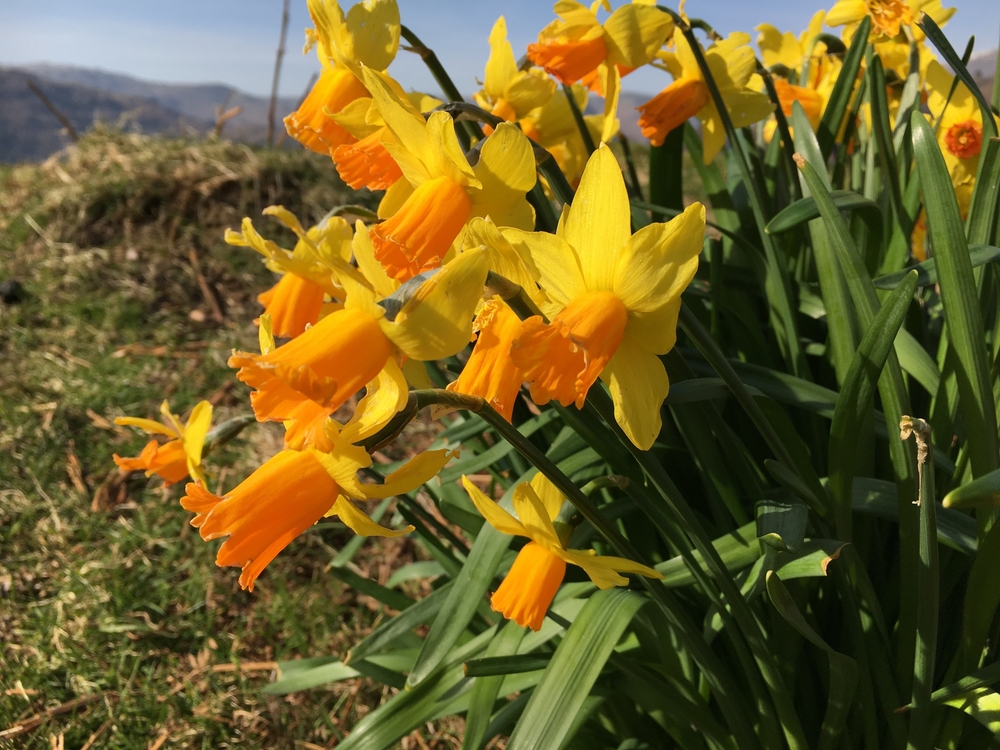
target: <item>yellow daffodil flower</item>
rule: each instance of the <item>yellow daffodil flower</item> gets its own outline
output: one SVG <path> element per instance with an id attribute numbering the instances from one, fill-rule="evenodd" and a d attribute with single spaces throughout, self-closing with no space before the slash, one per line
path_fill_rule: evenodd
<path id="1" fill-rule="evenodd" d="M 376 258 L 392 278 L 403 281 L 440 266 L 470 218 L 489 215 L 497 224 L 527 228 L 534 227 L 534 211 L 524 196 L 536 182 L 534 155 L 530 143 L 516 125 L 503 123 L 483 142 L 475 168 L 470 165 L 457 139 L 452 118 L 445 112 L 433 113 L 426 121 L 406 109 L 391 87 L 377 74 L 365 68 L 365 81 L 392 137 L 383 143 L 406 177 L 387 193 L 380 208 L 380 216 L 390 217 L 370 230 Z M 400 185 L 405 191 L 394 192 Z"/>
<path id="2" fill-rule="evenodd" d="M 983 126 L 982 113 L 977 100 L 965 85 L 959 81 L 949 102 L 948 97 L 955 79 L 940 63 L 931 60 L 927 72 L 927 106 L 935 120 L 938 142 L 952 178 L 953 185 L 957 185 L 974 180 L 983 144 Z"/>
<path id="3" fill-rule="evenodd" d="M 539 630 L 549 607 L 564 578 L 567 563 L 582 567 L 597 587 L 603 589 L 627 585 L 629 580 L 620 574 L 627 573 L 662 579 L 663 575 L 651 568 L 623 558 L 597 555 L 594 550 L 566 549 L 573 528 L 560 523 L 554 523 L 566 499 L 544 475 L 538 474 L 529 482 L 521 483 L 515 488 L 512 499 L 516 518 L 488 497 L 464 475 L 462 482 L 473 503 L 487 522 L 498 531 L 513 536 L 523 536 L 532 540 L 521 549 L 503 582 L 491 598 L 491 608 L 523 627 Z"/>
<path id="4" fill-rule="evenodd" d="M 324 315 L 342 306 L 336 301 L 344 298 L 343 290 L 335 280 L 342 273 L 353 275 L 357 273 L 350 265 L 352 231 L 348 222 L 340 217 L 327 217 L 317 225 L 306 231 L 292 214 L 279 205 L 264 209 L 264 214 L 274 216 L 296 233 L 299 238 L 293 251 L 286 250 L 258 234 L 249 218 L 244 219 L 240 232 L 226 230 L 225 241 L 229 244 L 253 249 L 262 255 L 268 268 L 283 275 L 276 285 L 258 296 L 258 301 L 265 306 L 265 313 L 271 317 L 273 335 L 280 337 L 295 337 L 314 324 Z M 327 295 L 334 302 L 325 302 Z"/>
<path id="5" fill-rule="evenodd" d="M 871 18 L 872 26 L 871 37 L 873 42 L 877 37 L 886 38 L 898 37 L 903 26 L 912 26 L 915 31 L 920 32 L 913 24 L 919 17 L 920 13 L 928 13 L 940 27 L 956 12 L 954 8 L 944 9 L 940 0 L 838 0 L 827 14 L 826 23 L 832 27 L 844 25 L 854 28 L 866 15 Z"/>
<path id="6" fill-rule="evenodd" d="M 201 466 L 203 445 L 210 426 L 213 408 L 209 401 L 201 401 L 192 410 L 187 422 L 182 424 L 178 416 L 171 413 L 168 402 L 164 401 L 160 408 L 163 422 L 133 417 L 121 417 L 114 419 L 117 425 L 138 427 L 148 434 L 157 434 L 169 437 L 167 442 L 160 444 L 155 439 L 150 441 L 137 458 L 123 458 L 114 453 L 113 458 L 118 467 L 124 471 L 145 471 L 147 476 L 156 474 L 163 478 L 166 487 L 189 476 L 199 482 L 206 481 Z"/>
<path id="7" fill-rule="evenodd" d="M 519 70 L 511 45 L 507 38 L 507 29 L 505 19 L 502 15 L 494 25 L 489 38 L 491 53 L 486 65 L 483 89 L 473 96 L 480 107 L 508 121 L 514 122 L 524 117 L 532 110 L 544 105 L 556 90 L 556 83 L 540 69 Z"/>
<path id="8" fill-rule="evenodd" d="M 602 25 L 595 16 L 599 7 L 610 10 L 607 0 L 597 0 L 590 9 L 575 0 L 558 0 L 553 7 L 558 17 L 540 32 L 537 43 L 529 44 L 527 53 L 530 60 L 566 84 L 574 83 L 595 72 L 601 64 L 617 67 L 621 76 L 649 63 L 672 32 L 674 25 L 670 16 L 656 8 L 654 2 L 635 2 L 618 7 Z"/>
<path id="9" fill-rule="evenodd" d="M 822 33 L 826 12 L 820 9 L 813 16 L 806 30 L 802 32 L 798 38 L 791 32 L 781 32 L 771 24 L 761 24 L 754 28 L 759 32 L 757 44 L 761 52 L 761 60 L 768 69 L 778 64 L 797 73 L 802 70 L 804 60 L 808 59 L 811 67 L 814 62 L 822 58 L 826 51 L 826 44 L 813 41 Z"/>
<path id="10" fill-rule="evenodd" d="M 312 150 L 332 157 L 339 146 L 355 142 L 357 138 L 335 120 L 335 116 L 357 100 L 368 98 L 368 93 L 358 74 L 358 64 L 384 71 L 393 60 L 399 46 L 400 22 L 396 0 L 366 0 L 351 7 L 346 16 L 336 0 L 309 0 L 307 5 L 315 28 L 307 31 L 306 53 L 315 44 L 322 68 L 318 79 L 298 110 L 284 119 L 288 134 Z"/>
<path id="11" fill-rule="evenodd" d="M 353 502 L 383 498 L 410 492 L 434 477 L 459 452 L 445 450 L 425 451 L 388 476 L 382 485 L 360 482 L 356 472 L 371 465 L 369 453 L 353 444 L 379 431 L 406 402 L 406 384 L 398 370 L 387 369 L 368 385 L 368 392 L 349 423 L 341 429 L 332 419 L 326 424 L 334 445 L 326 452 L 311 448 L 301 451 L 283 450 L 267 461 L 230 492 L 221 497 L 196 484 L 187 485 L 182 507 L 197 514 L 191 521 L 206 541 L 226 536 L 215 561 L 218 566 L 241 566 L 240 587 L 252 591 L 257 577 L 274 557 L 302 532 L 325 516 L 337 516 L 349 529 L 362 536 L 398 536 L 413 530 L 412 525 L 402 530 L 387 529 L 374 521 Z"/>
<path id="12" fill-rule="evenodd" d="M 615 406 L 616 419 L 628 436 L 639 448 L 650 449 L 661 427 L 660 409 L 669 389 L 668 376 L 658 356 L 667 353 L 675 343 L 680 296 L 695 274 L 704 234 L 705 208 L 696 202 L 667 224 L 653 223 L 631 236 L 629 201 L 620 168 L 610 149 L 602 144 L 589 161 L 572 205 L 565 207 L 556 234 L 508 231 L 504 234 L 511 243 L 522 243 L 529 249 L 549 301 L 541 308 L 551 321 L 547 325 L 539 315 L 523 321 L 510 355 L 531 385 L 531 398 L 539 405 L 555 399 L 564 405 L 583 405 L 588 391 L 600 375 L 608 383 Z"/>
<path id="13" fill-rule="evenodd" d="M 726 140 L 725 129 L 693 52 L 684 34 L 679 29 L 674 32 L 675 54 L 663 56 L 675 80 L 655 97 L 638 108 L 641 114 L 639 121 L 644 136 L 648 137 L 653 145 L 660 145 L 669 132 L 695 115 L 702 121 L 704 145 L 704 163 L 709 164 L 721 150 Z M 773 106 L 766 96 L 749 86 L 756 64 L 755 52 L 749 47 L 750 35 L 737 32 L 714 44 L 705 51 L 705 57 L 735 127 L 739 128 L 766 118 L 773 110 Z"/>
<path id="14" fill-rule="evenodd" d="M 318 444 L 328 416 L 386 367 L 396 367 L 404 356 L 423 361 L 451 356 L 466 346 L 470 338 L 472 318 L 487 274 L 486 251 L 479 249 L 464 252 L 416 288 L 389 318 L 374 291 L 349 276 L 341 279 L 348 293 L 344 308 L 331 313 L 297 337 L 279 347 L 262 336 L 262 353 L 233 352 L 228 364 L 239 369 L 236 377 L 256 390 L 251 395 L 251 405 L 258 420 L 286 422 L 286 445 L 300 447 Z M 355 256 L 371 251 L 367 232 L 361 224 L 355 238 Z"/>
<path id="15" fill-rule="evenodd" d="M 571 84 L 581 80 L 591 89 L 605 98 L 604 127 L 600 140 L 607 142 L 614 135 L 621 77 L 652 61 L 674 29 L 672 17 L 657 8 L 652 0 L 637 0 L 615 9 L 602 25 L 595 14 L 599 8 L 610 11 L 608 0 L 596 0 L 590 9 L 574 0 L 558 0 L 553 7 L 558 17 L 540 32 L 537 43 L 529 44 L 527 54 L 529 59 L 565 84 Z"/>

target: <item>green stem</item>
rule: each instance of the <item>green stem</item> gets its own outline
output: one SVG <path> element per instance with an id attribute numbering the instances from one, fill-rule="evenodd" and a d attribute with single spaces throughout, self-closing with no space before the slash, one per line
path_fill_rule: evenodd
<path id="1" fill-rule="evenodd" d="M 594 142 L 582 112 L 581 112 L 573 95 L 571 85 L 563 84 L 562 88 L 567 100 L 575 122 L 579 131 L 585 148 L 589 157 L 596 149 Z"/>

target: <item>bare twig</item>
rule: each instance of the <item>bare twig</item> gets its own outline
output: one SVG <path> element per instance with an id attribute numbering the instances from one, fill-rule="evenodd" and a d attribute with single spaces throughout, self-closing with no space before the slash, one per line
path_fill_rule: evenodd
<path id="1" fill-rule="evenodd" d="M 22 721 L 0 732 L 0 738 L 15 736 L 33 730 L 54 716 L 70 712 L 89 704 L 103 697 L 106 693 L 97 693 L 69 701 Z M 113 692 L 106 695 L 117 696 Z"/>
<path id="2" fill-rule="evenodd" d="M 276 56 L 268 115 L 268 125 L 266 142 L 269 147 L 274 146 L 275 115 L 281 67 L 285 49 L 285 43 L 289 18 L 289 0 L 284 0 L 281 30 Z"/>
<path id="3" fill-rule="evenodd" d="M 27 85 L 52 114 L 56 117 L 66 130 L 71 139 L 75 142 L 79 141 L 79 135 L 70 122 L 55 106 L 30 78 L 26 78 L 25 81 Z"/>

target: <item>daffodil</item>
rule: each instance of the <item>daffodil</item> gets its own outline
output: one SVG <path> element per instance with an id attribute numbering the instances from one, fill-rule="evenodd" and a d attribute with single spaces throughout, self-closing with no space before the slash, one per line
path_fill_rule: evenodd
<path id="1" fill-rule="evenodd" d="M 508 121 L 514 122 L 524 117 L 532 110 L 544 105 L 555 92 L 556 84 L 545 72 L 537 68 L 519 70 L 511 45 L 507 38 L 506 20 L 502 15 L 494 25 L 489 38 L 491 53 L 486 65 L 482 90 L 474 95 L 476 102 L 484 109 Z"/>
<path id="2" fill-rule="evenodd" d="M 655 97 L 638 108 L 640 115 L 639 123 L 644 136 L 648 137 L 653 145 L 660 145 L 668 133 L 695 115 L 701 120 L 704 140 L 704 163 L 709 164 L 721 150 L 725 142 L 726 132 L 703 75 L 686 37 L 679 29 L 674 32 L 675 53 L 663 56 L 675 80 Z M 744 33 L 737 32 L 705 49 L 705 57 L 734 126 L 740 128 L 766 118 L 773 110 L 773 106 L 766 96 L 748 85 L 755 71 L 756 59 L 753 50 L 749 47 L 750 37 Z"/>
<path id="3" fill-rule="evenodd" d="M 323 314 L 338 308 L 344 294 L 336 280 L 340 274 L 357 274 L 350 265 L 352 231 L 348 222 L 340 217 L 326 217 L 320 223 L 306 231 L 292 214 L 280 206 L 271 206 L 264 210 L 265 215 L 275 216 L 299 236 L 294 250 L 289 251 L 262 237 L 254 228 L 250 219 L 244 219 L 240 233 L 228 230 L 224 236 L 227 243 L 235 246 L 250 247 L 262 255 L 268 268 L 283 275 L 276 285 L 258 296 L 258 301 L 265 306 L 265 313 L 271 317 L 273 335 L 280 337 L 295 337 L 317 322 Z M 325 301 L 328 296 L 334 304 Z"/>
<path id="4" fill-rule="evenodd" d="M 523 321 L 510 355 L 531 385 L 531 398 L 540 405 L 556 398 L 562 405 L 583 405 L 588 390 L 600 375 L 610 386 L 617 421 L 632 441 L 644 450 L 651 447 L 661 427 L 660 409 L 669 389 L 669 380 L 659 356 L 668 352 L 675 344 L 681 292 L 688 286 L 696 271 L 705 228 L 705 208 L 696 202 L 667 224 L 653 223 L 631 236 L 629 201 L 618 163 L 608 147 L 602 144 L 589 161 L 572 205 L 565 208 L 556 234 L 506 231 L 507 240 L 525 244 L 540 274 L 540 283 L 549 299 L 541 308 L 551 321 L 547 323 L 538 315 Z"/>
<path id="5" fill-rule="evenodd" d="M 821 10 L 814 14 L 807 28 L 797 37 L 791 32 L 782 32 L 770 24 L 760 24 L 754 29 L 759 32 L 757 44 L 761 52 L 761 58 L 764 65 L 769 68 L 779 65 L 795 73 L 802 72 L 804 61 L 808 60 L 810 69 L 815 62 L 822 59 L 826 51 L 826 45 L 816 38 L 822 33 L 826 12 Z"/>
<path id="6" fill-rule="evenodd" d="M 947 165 L 954 185 L 973 181 L 976 175 L 983 144 L 983 125 L 982 112 L 977 100 L 962 81 L 955 82 L 955 78 L 938 61 L 931 61 L 927 71 L 927 106 L 934 118 L 938 142 Z M 1000 123 L 1000 119 L 994 117 L 995 122 Z M 954 85 L 954 92 L 948 99 Z"/>
<path id="7" fill-rule="evenodd" d="M 374 290 L 350 277 L 341 278 L 347 292 L 344 308 L 331 313 L 299 336 L 279 347 L 262 335 L 261 353 L 234 352 L 228 364 L 239 369 L 236 377 L 256 390 L 251 395 L 251 405 L 258 420 L 286 422 L 286 442 L 293 446 L 309 446 L 322 431 L 326 418 L 387 367 L 396 367 L 404 356 L 419 360 L 437 359 L 455 354 L 467 345 L 470 337 L 472 318 L 487 272 L 485 249 L 466 251 L 414 288 L 404 299 L 394 299 L 393 315 L 387 315 L 388 300 L 380 300 Z M 355 239 L 355 256 L 372 253 L 367 231 L 360 223 Z"/>
<path id="8" fill-rule="evenodd" d="M 596 0 L 589 9 L 575 0 L 558 0 L 553 7 L 558 17 L 540 32 L 536 43 L 529 44 L 527 54 L 529 59 L 566 85 L 581 81 L 605 98 L 604 127 L 600 141 L 609 141 L 616 128 L 616 116 L 621 77 L 652 61 L 674 29 L 672 17 L 657 8 L 653 0 L 635 0 L 614 10 L 602 25 L 595 16 L 599 8 L 610 11 L 608 0 Z"/>
<path id="9" fill-rule="evenodd" d="M 255 580 L 276 555 L 307 528 L 325 516 L 335 516 L 358 535 L 395 537 L 413 530 L 412 525 L 399 531 L 381 526 L 356 505 L 355 501 L 389 497 L 412 491 L 436 475 L 458 451 L 439 450 L 423 452 L 377 485 L 359 481 L 356 472 L 371 465 L 369 453 L 354 444 L 383 427 L 406 401 L 406 385 L 397 369 L 388 368 L 373 381 L 350 422 L 341 429 L 332 419 L 326 424 L 334 445 L 328 453 L 311 447 L 301 451 L 285 449 L 274 455 L 229 493 L 219 497 L 198 484 L 188 484 L 181 505 L 197 514 L 191 521 L 206 541 L 226 536 L 215 561 L 220 566 L 241 566 L 240 587 L 252 591 Z"/>
<path id="10" fill-rule="evenodd" d="M 523 627 L 539 630 L 549 607 L 564 578 L 567 563 L 581 567 L 599 589 L 628 585 L 628 579 L 621 574 L 627 572 L 661 580 L 663 575 L 651 568 L 623 558 L 597 555 L 594 550 L 567 549 L 567 545 L 573 528 L 556 520 L 566 499 L 544 475 L 538 474 L 529 482 L 519 484 L 514 490 L 512 500 L 516 517 L 489 498 L 466 477 L 462 476 L 462 483 L 480 514 L 492 527 L 505 534 L 531 539 L 520 551 L 501 585 L 490 599 L 492 608 Z"/>
<path id="11" fill-rule="evenodd" d="M 206 481 L 200 464 L 204 442 L 210 426 L 213 408 L 209 401 L 201 401 L 192 410 L 187 422 L 182 424 L 178 416 L 171 413 L 168 401 L 164 401 L 160 408 L 163 422 L 135 417 L 121 417 L 114 419 L 117 425 L 138 427 L 148 434 L 166 436 L 169 440 L 162 444 L 154 439 L 149 442 L 137 458 L 123 458 L 114 453 L 113 458 L 118 467 L 124 471 L 145 471 L 147 476 L 156 474 L 162 477 L 166 486 L 180 481 L 188 476 L 200 482 Z"/>
<path id="12" fill-rule="evenodd" d="M 534 227 L 534 211 L 524 196 L 536 182 L 534 155 L 530 144 L 515 124 L 503 123 L 483 142 L 475 168 L 470 165 L 457 139 L 452 118 L 445 112 L 432 113 L 427 120 L 409 111 L 382 77 L 365 68 L 365 81 L 392 137 L 383 143 L 406 177 L 387 193 L 380 207 L 380 216 L 389 216 L 370 230 L 376 258 L 391 277 L 401 282 L 441 265 L 470 218 L 489 215 L 497 224 L 528 229 Z"/>
<path id="13" fill-rule="evenodd" d="M 826 23 L 832 27 L 845 25 L 853 29 L 866 16 L 871 17 L 871 37 L 873 42 L 878 38 L 893 38 L 899 35 L 903 27 L 913 27 L 922 37 L 922 33 L 913 25 L 921 13 L 927 13 L 940 27 L 956 12 L 954 8 L 945 9 L 940 0 L 838 0 L 827 14 Z"/>
<path id="14" fill-rule="evenodd" d="M 315 45 L 322 68 L 317 81 L 296 112 L 289 115 L 284 120 L 288 134 L 312 150 L 332 157 L 339 146 L 352 143 L 358 139 L 335 120 L 335 116 L 357 100 L 368 98 L 368 93 L 358 74 L 358 64 L 384 71 L 395 57 L 399 43 L 400 25 L 398 8 L 395 0 L 366 0 L 351 7 L 346 16 L 336 0 L 309 0 L 307 5 L 315 28 L 307 31 L 306 53 Z"/>
<path id="15" fill-rule="evenodd" d="M 553 7 L 558 17 L 540 32 L 536 43 L 529 44 L 527 53 L 530 60 L 567 85 L 579 81 L 602 65 L 615 66 L 621 76 L 650 62 L 673 31 L 674 25 L 670 16 L 657 8 L 654 2 L 635 2 L 618 7 L 602 24 L 595 15 L 599 7 L 611 11 L 607 0 L 598 0 L 589 8 L 574 0 L 558 0 Z"/>

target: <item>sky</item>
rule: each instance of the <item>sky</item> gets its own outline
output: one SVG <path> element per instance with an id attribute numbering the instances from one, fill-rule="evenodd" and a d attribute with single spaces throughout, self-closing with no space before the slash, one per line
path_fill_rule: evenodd
<path id="1" fill-rule="evenodd" d="M 269 94 L 280 25 L 282 0 L 33 0 L 0 0 L 0 66 L 44 62 L 104 69 L 152 81 L 178 83 L 224 83 L 256 95 Z M 553 16 L 551 3 L 546 0 L 398 0 L 403 22 L 436 53 L 460 90 L 467 94 L 477 89 L 488 54 L 487 36 L 498 15 L 506 16 L 509 38 L 518 57 Z M 720 32 L 745 31 L 756 37 L 753 27 L 765 22 L 799 34 L 816 10 L 833 4 L 833 0 L 815 4 L 801 0 L 689 0 L 685 9 L 691 17 L 703 17 Z M 1000 35 L 1000 0 L 951 0 L 959 11 L 944 30 L 961 54 L 970 35 L 977 34 L 976 52 L 996 49 Z M 301 55 L 304 28 L 310 25 L 305 0 L 292 0 L 287 48 L 280 87 L 282 96 L 300 97 L 318 64 L 315 54 Z M 437 91 L 437 87 L 418 56 L 401 50 L 390 71 L 407 89 Z M 624 90 L 652 95 L 670 82 L 668 74 L 645 68 L 625 79 Z"/>

